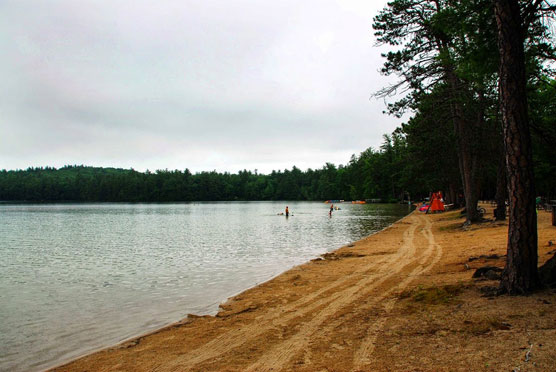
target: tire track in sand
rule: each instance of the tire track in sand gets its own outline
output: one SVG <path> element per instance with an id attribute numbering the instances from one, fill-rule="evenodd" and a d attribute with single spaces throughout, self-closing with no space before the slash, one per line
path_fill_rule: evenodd
<path id="1" fill-rule="evenodd" d="M 408 229 L 409 233 L 404 235 L 403 244 L 399 251 L 401 260 L 393 260 L 383 266 L 381 272 L 369 277 L 363 277 L 354 285 L 347 288 L 324 308 L 313 316 L 308 322 L 304 323 L 298 332 L 286 340 L 277 344 L 265 353 L 254 363 L 248 367 L 245 371 L 279 371 L 285 368 L 293 357 L 307 348 L 311 340 L 339 326 L 343 320 L 339 319 L 330 321 L 339 311 L 355 302 L 360 303 L 362 299 L 374 295 L 367 303 L 375 304 L 381 301 L 393 292 L 405 288 L 413 279 L 415 275 L 422 274 L 423 270 L 422 263 L 426 262 L 434 252 L 435 246 L 430 244 L 422 256 L 415 258 L 416 248 L 414 241 L 414 235 L 415 229 Z M 390 285 L 386 286 L 385 290 L 377 294 L 377 290 L 381 285 L 394 278 L 410 265 L 417 263 L 419 260 L 419 266 L 411 271 L 408 277 L 394 287 Z M 430 221 L 422 216 L 415 216 L 415 221 L 412 225 L 416 228 L 425 222 L 423 233 L 430 230 L 431 225 Z M 441 256 L 437 254 L 437 258 L 425 267 L 429 270 Z M 386 308 L 390 311 L 395 302 L 387 303 Z M 374 343 L 366 342 L 366 348 Z M 362 355 L 366 355 L 365 348 Z"/>
<path id="2" fill-rule="evenodd" d="M 352 371 L 362 370 L 364 366 L 368 366 L 372 361 L 372 355 L 374 351 L 379 334 L 387 320 L 387 315 L 394 307 L 398 299 L 396 297 L 392 297 L 385 302 L 383 306 L 384 314 L 369 327 L 367 332 L 367 336 L 363 341 L 354 356 L 353 367 Z M 428 242 L 427 252 L 422 258 L 419 263 L 420 265 L 414 269 L 408 277 L 401 282 L 399 286 L 389 291 L 388 295 L 395 291 L 403 290 L 412 282 L 415 276 L 421 275 L 432 269 L 438 262 L 442 255 L 442 247 L 436 243 L 431 228 L 432 224 L 429 219 L 426 219 L 425 227 L 422 233 Z M 433 250 L 435 254 L 430 263 L 425 266 L 426 260 L 433 254 Z"/>
<path id="3" fill-rule="evenodd" d="M 367 266 L 331 283 L 317 292 L 278 309 L 274 309 L 261 315 L 256 323 L 242 328 L 226 332 L 196 349 L 191 350 L 173 360 L 165 367 L 169 370 L 185 370 L 193 368 L 199 364 L 232 351 L 253 340 L 267 332 L 281 327 L 291 321 L 315 312 L 322 307 L 327 307 L 336 302 L 344 303 L 341 298 L 347 295 L 351 298 L 365 286 L 378 285 L 391 276 L 384 273 L 399 265 L 398 261 L 403 261 L 409 256 L 413 256 L 415 252 L 413 241 L 416 229 L 421 225 L 422 221 L 414 215 L 410 215 L 411 223 L 403 234 L 403 243 L 396 253 L 383 258 L 369 266 Z M 355 286 L 350 285 L 354 278 L 362 277 L 363 281 L 359 280 L 359 285 Z M 271 363 L 276 369 L 276 364 L 271 359 Z M 340 288 L 349 284 L 344 290 Z M 326 292 L 332 292 L 328 297 Z"/>

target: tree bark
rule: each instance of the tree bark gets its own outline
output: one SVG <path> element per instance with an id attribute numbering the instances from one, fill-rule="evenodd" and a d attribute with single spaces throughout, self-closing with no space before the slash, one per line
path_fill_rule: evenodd
<path id="1" fill-rule="evenodd" d="M 457 197 L 457 191 L 456 186 L 452 183 L 449 184 L 448 195 L 448 203 L 453 204 L 455 205 L 453 206 L 457 208 L 459 207 Z"/>
<path id="2" fill-rule="evenodd" d="M 469 123 L 465 121 L 463 111 L 461 100 L 462 99 L 459 95 L 462 88 L 458 78 L 450 67 L 446 67 L 447 80 L 451 89 L 452 98 L 450 103 L 453 117 L 454 130 L 456 135 L 458 151 L 458 157 L 461 177 L 465 200 L 466 218 L 466 225 L 480 220 L 480 215 L 477 209 L 478 200 L 477 173 L 477 160 L 472 147 L 473 135 L 473 129 Z"/>
<path id="3" fill-rule="evenodd" d="M 518 0 L 493 0 L 498 31 L 498 42 L 500 57 L 500 77 L 499 88 L 505 147 L 505 153 L 508 181 L 508 193 L 510 205 L 506 267 L 503 272 L 499 290 L 512 294 L 527 294 L 538 288 L 540 284 L 538 273 L 537 228 L 531 142 L 528 119 L 524 48 L 524 36 Z"/>
<path id="4" fill-rule="evenodd" d="M 505 158 L 502 151 L 499 155 L 499 162 L 497 171 L 497 175 L 496 192 L 495 199 L 497 206 L 494 212 L 496 221 L 502 221 L 506 220 L 506 210 L 507 188 L 507 182 L 506 169 Z"/>

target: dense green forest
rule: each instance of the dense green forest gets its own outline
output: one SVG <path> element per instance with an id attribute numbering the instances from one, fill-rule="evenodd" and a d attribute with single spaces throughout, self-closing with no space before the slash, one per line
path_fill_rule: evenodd
<path id="1" fill-rule="evenodd" d="M 501 206 L 507 198 L 508 160 L 507 155 L 512 146 L 505 131 L 499 86 L 501 68 L 494 3 L 490 0 L 445 1 L 397 0 L 391 2 L 375 17 L 373 27 L 379 44 L 391 46 L 391 51 L 384 54 L 385 61 L 382 74 L 398 76 L 398 82 L 377 92 L 378 97 L 396 96 L 400 99 L 387 105 L 387 113 L 401 117 L 408 112 L 409 119 L 392 133 L 384 136 L 383 144 L 377 149 L 370 148 L 352 157 L 348 164 L 338 166 L 328 163 L 319 169 L 303 171 L 295 167 L 264 175 L 245 170 L 236 174 L 211 172 L 192 173 L 187 170 L 159 170 L 153 173 L 122 169 L 69 166 L 60 169 L 42 168 L 0 172 L 0 201 L 121 201 L 138 202 L 242 200 L 278 200 L 377 199 L 393 201 L 410 197 L 414 200 L 428 196 L 431 191 L 442 190 L 448 202 L 464 206 L 470 211 L 476 210 L 477 199 L 497 199 Z M 554 16 L 554 9 L 545 1 L 524 1 L 520 10 L 523 19 L 516 36 L 524 48 L 526 95 L 520 100 L 526 104 L 528 111 L 526 139 L 532 153 L 532 161 L 526 164 L 534 173 L 534 193 L 556 200 L 556 85 L 554 67 L 556 55 L 549 19 Z M 468 214 L 470 223 L 479 217 L 472 212 Z"/>
<path id="2" fill-rule="evenodd" d="M 408 178 L 402 176 L 402 159 L 406 146 L 400 135 L 393 138 L 386 135 L 384 145 L 377 151 L 369 149 L 357 156 L 353 156 L 349 164 L 338 166 L 328 163 L 319 169 L 302 171 L 294 166 L 291 170 L 275 171 L 266 175 L 244 170 L 236 174 L 212 172 L 204 172 L 193 174 L 188 170 L 159 170 L 155 172 L 140 172 L 133 170 L 79 166 L 67 166 L 60 169 L 50 168 L 30 168 L 26 170 L 0 171 L 0 201 L 106 201 L 149 202 L 194 201 L 255 200 L 316 200 L 339 199 L 351 200 L 375 198 L 390 202 L 404 197 L 404 192 L 418 190 L 414 188 L 406 189 L 402 182 L 408 182 Z M 425 183 L 419 191 L 420 196 L 428 195 L 429 184 Z"/>
<path id="3" fill-rule="evenodd" d="M 428 167 L 436 169 L 435 176 L 444 175 L 443 190 L 448 190 L 448 199 L 460 204 L 454 196 L 462 191 L 464 198 L 465 225 L 481 222 L 482 216 L 477 207 L 478 201 L 495 178 L 496 220 L 506 220 L 506 205 L 509 204 L 508 239 L 506 262 L 499 288 L 499 293 L 526 294 L 542 287 L 538 271 L 538 240 L 535 204 L 536 195 L 554 196 L 555 152 L 554 80 L 556 55 L 553 24 L 556 12 L 556 4 L 551 0 L 392 0 L 374 19 L 373 27 L 379 44 L 390 46 L 381 72 L 398 77 L 398 82 L 380 91 L 378 96 L 402 95 L 401 99 L 389 105 L 390 114 L 398 115 L 409 110 L 414 115 L 400 131 L 405 136 L 410 152 L 416 148 L 411 143 L 423 146 L 428 157 L 414 157 L 421 165 L 413 170 L 423 171 Z"/>
<path id="4" fill-rule="evenodd" d="M 379 44 L 389 46 L 391 50 L 384 54 L 385 60 L 382 73 L 398 77 L 397 83 L 382 89 L 376 95 L 386 97 L 396 93 L 402 97 L 388 106 L 389 113 L 400 116 L 407 111 L 413 115 L 400 129 L 399 133 L 405 137 L 409 153 L 419 165 L 408 168 L 416 182 L 421 184 L 424 177 L 436 179 L 434 186 L 445 191 L 453 201 L 455 194 L 463 193 L 469 224 L 481 218 L 476 212 L 477 200 L 491 194 L 495 182 L 497 202 L 502 208 L 507 197 L 509 170 L 515 169 L 514 154 L 522 156 L 517 163 L 534 172 L 521 179 L 535 178 L 526 187 L 534 193 L 553 197 L 555 187 L 556 153 L 553 145 L 556 141 L 554 61 L 556 56 L 551 25 L 554 9 L 548 1 L 518 1 L 503 2 L 488 0 L 447 1 L 397 0 L 391 2 L 375 17 L 373 26 Z M 521 103 L 526 112 L 521 114 L 520 122 L 527 122 L 517 138 L 510 139 L 511 109 Z M 509 4 L 513 7 L 515 23 L 507 32 L 500 33 L 500 15 L 508 12 L 505 6 Z M 515 90 L 505 95 L 501 95 L 502 83 L 514 77 L 522 79 L 524 87 L 523 92 Z M 509 57 L 514 50 L 521 53 L 518 59 L 502 63 L 501 57 Z M 517 44 L 510 48 L 504 43 L 507 39 Z M 518 68 L 518 72 L 507 73 L 509 68 Z M 525 147 L 520 149 L 522 139 Z M 506 105 L 511 100 L 514 106 Z"/>
<path id="5" fill-rule="evenodd" d="M 375 150 L 370 148 L 352 157 L 348 164 L 337 166 L 327 163 L 320 169 L 303 171 L 295 167 L 290 170 L 276 171 L 266 175 L 245 170 L 235 174 L 212 171 L 193 174 L 188 170 L 159 170 L 155 172 L 140 172 L 133 170 L 79 166 L 68 166 L 58 169 L 46 167 L 21 170 L 0 170 L 0 201 L 69 201 L 92 202 L 151 202 L 249 200 L 317 200 L 340 199 L 348 200 L 375 199 L 390 202 L 409 198 L 416 200 L 428 196 L 431 190 L 450 190 L 450 182 L 454 182 L 456 191 L 461 192 L 457 185 L 458 171 L 455 151 L 450 141 L 450 127 L 445 128 L 442 142 L 430 143 L 433 133 L 420 135 L 412 133 L 415 124 L 411 121 L 391 135 L 385 135 L 382 146 Z M 553 146 L 548 146 L 540 136 L 536 147 L 544 152 L 537 153 L 536 171 L 538 176 L 539 194 L 554 198 L 556 189 L 555 162 L 545 154 L 556 156 Z M 496 191 L 496 158 L 485 157 L 481 199 L 493 199 Z"/>

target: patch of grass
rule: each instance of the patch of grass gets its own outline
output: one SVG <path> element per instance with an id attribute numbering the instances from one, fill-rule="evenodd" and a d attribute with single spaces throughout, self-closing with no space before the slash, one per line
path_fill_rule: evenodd
<path id="1" fill-rule="evenodd" d="M 459 210 L 455 210 L 457 211 L 447 212 L 444 215 L 440 220 L 442 221 L 457 220 L 462 218 L 463 217 Z"/>
<path id="2" fill-rule="evenodd" d="M 456 298 L 462 293 L 465 288 L 463 284 L 459 284 L 455 285 L 447 285 L 440 287 L 434 286 L 425 288 L 421 286 L 405 291 L 399 294 L 399 299 L 405 299 L 410 298 L 412 301 L 427 305 L 434 305 L 447 304 L 455 302 Z"/>
<path id="3" fill-rule="evenodd" d="M 439 229 L 441 231 L 447 231 L 447 232 L 459 230 L 462 228 L 463 224 L 460 222 L 452 224 L 451 224 L 444 226 L 440 226 Z"/>
<path id="4" fill-rule="evenodd" d="M 404 304 L 400 309 L 401 309 L 401 313 L 405 315 L 410 315 L 418 313 L 418 312 L 422 310 L 420 309 L 412 303 L 408 303 Z"/>
<path id="5" fill-rule="evenodd" d="M 487 318 L 487 320 L 486 320 L 490 327 L 492 329 L 496 330 L 505 329 L 507 328 L 506 324 L 498 319 L 494 318 Z"/>
<path id="6" fill-rule="evenodd" d="M 499 319 L 492 317 L 487 317 L 476 321 L 465 321 L 464 324 L 465 326 L 464 331 L 475 335 L 483 335 L 495 330 L 510 330 L 510 325 L 504 322 Z"/>

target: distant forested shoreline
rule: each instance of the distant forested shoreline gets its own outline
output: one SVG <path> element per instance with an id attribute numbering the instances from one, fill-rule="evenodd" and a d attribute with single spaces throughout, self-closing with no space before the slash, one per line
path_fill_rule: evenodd
<path id="1" fill-rule="evenodd" d="M 63 201 L 88 202 L 167 202 L 192 201 L 321 200 L 335 199 L 356 200 L 370 198 L 380 199 L 385 202 L 392 202 L 405 195 L 400 184 L 394 180 L 389 169 L 395 164 L 385 162 L 383 158 L 388 154 L 391 160 L 395 158 L 389 153 L 395 150 L 390 145 L 388 150 L 375 151 L 370 148 L 357 157 L 353 156 L 349 164 L 344 166 L 327 163 L 320 169 L 310 169 L 303 171 L 294 166 L 290 170 L 276 171 L 266 174 L 245 170 L 234 173 L 211 171 L 192 173 L 188 170 L 162 170 L 141 172 L 131 169 L 105 168 L 80 165 L 69 165 L 58 169 L 50 167 L 29 168 L 25 170 L 0 170 L 0 201 L 58 202 Z"/>
<path id="2" fill-rule="evenodd" d="M 411 132 L 412 126 L 405 125 L 390 135 L 385 135 L 383 143 L 378 150 L 370 148 L 352 157 L 348 164 L 339 166 L 329 163 L 318 169 L 301 170 L 295 166 L 290 170 L 274 171 L 269 174 L 261 174 L 247 170 L 236 173 L 202 172 L 193 174 L 188 170 L 163 170 L 141 172 L 131 169 L 104 168 L 79 165 L 66 166 L 59 169 L 47 167 L 0 171 L 0 201 L 57 202 L 67 201 L 80 202 L 153 202 L 263 200 L 320 200 L 337 199 L 352 200 L 379 199 L 384 202 L 395 202 L 405 199 L 418 200 L 427 196 L 433 190 L 442 190 L 448 202 L 462 202 L 461 187 L 457 182 L 458 178 L 457 158 L 451 136 L 437 136 L 434 143 L 427 144 L 426 138 Z M 550 174 L 554 166 L 552 160 L 544 152 L 554 150 L 542 145 L 543 140 L 537 136 L 539 147 L 545 150 L 537 156 L 536 173 L 540 178 L 537 183 L 538 194 L 555 198 L 556 180 Z M 481 169 L 481 199 L 493 199 L 496 192 L 496 172 L 498 164 L 496 158 L 485 157 Z"/>

